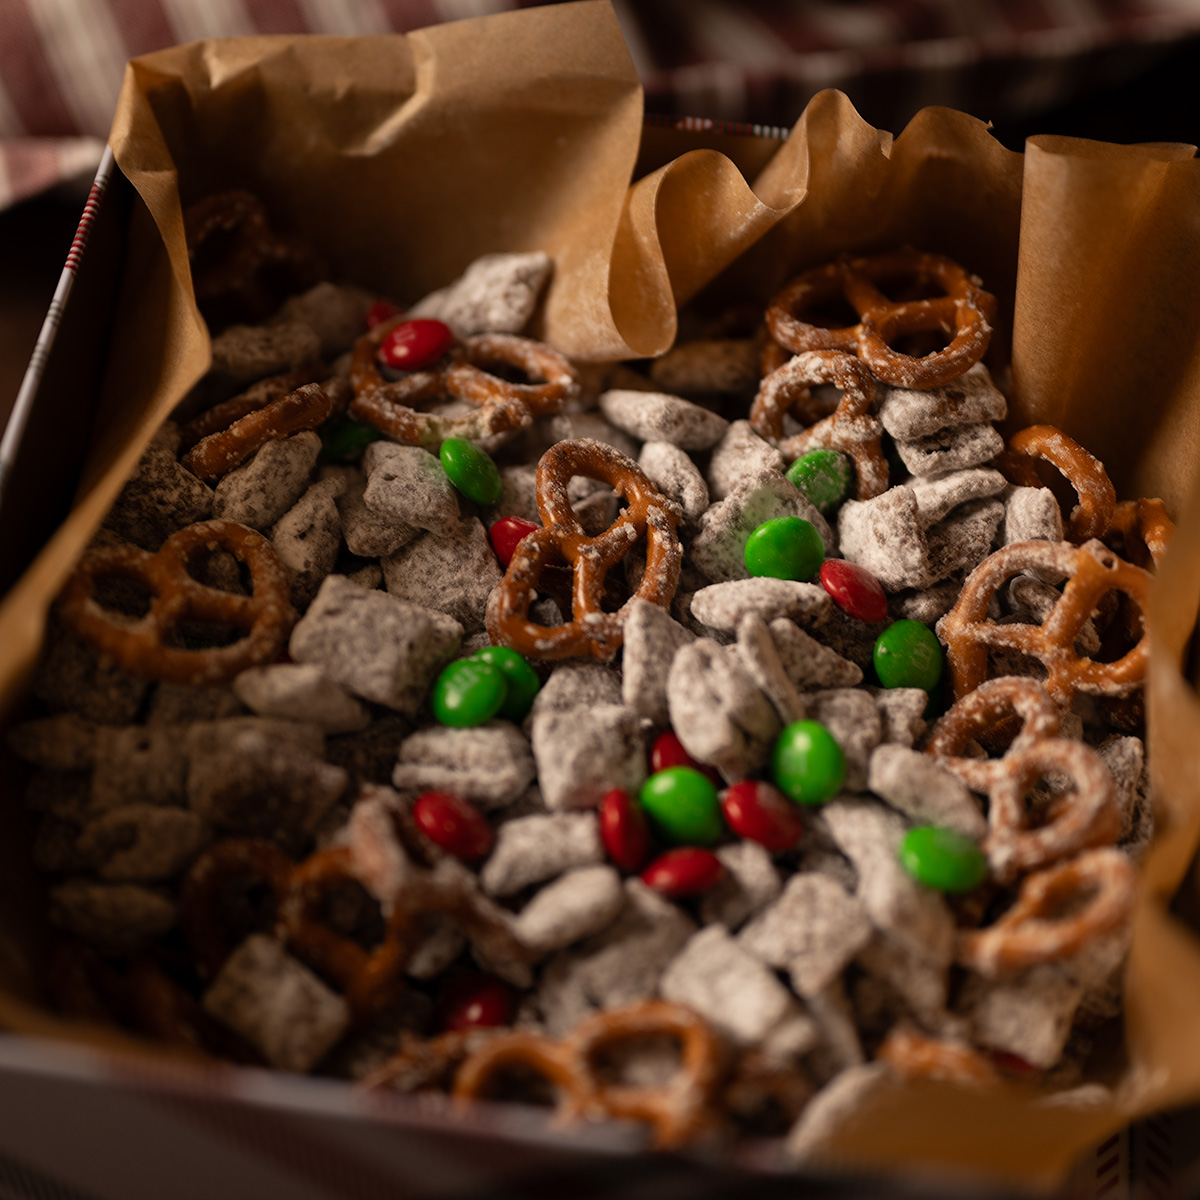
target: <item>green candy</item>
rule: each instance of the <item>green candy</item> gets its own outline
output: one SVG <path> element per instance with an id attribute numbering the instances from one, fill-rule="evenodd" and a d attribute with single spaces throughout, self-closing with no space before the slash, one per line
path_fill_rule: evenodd
<path id="1" fill-rule="evenodd" d="M 443 669 L 433 687 L 431 701 L 435 718 L 443 724 L 461 728 L 480 725 L 498 715 L 509 693 L 504 673 L 498 666 L 474 658 L 456 660 Z"/>
<path id="2" fill-rule="evenodd" d="M 471 656 L 474 660 L 486 662 L 499 669 L 503 674 L 507 690 L 507 695 L 497 714 L 503 719 L 518 723 L 527 715 L 541 686 L 539 678 L 526 659 L 516 651 L 506 646 L 489 646 L 481 649 Z"/>
<path id="3" fill-rule="evenodd" d="M 829 511 L 847 496 L 853 477 L 852 467 L 849 457 L 835 450 L 822 448 L 808 452 L 794 461 L 786 473 L 787 478 L 822 513 Z"/>
<path id="4" fill-rule="evenodd" d="M 749 535 L 744 552 L 744 563 L 751 576 L 807 581 L 816 573 L 824 559 L 824 545 L 819 533 L 811 523 L 799 517 L 777 517 L 762 523 Z"/>
<path id="5" fill-rule="evenodd" d="M 939 891 L 956 893 L 973 890 L 985 879 L 988 867 L 985 855 L 976 843 L 960 833 L 939 826 L 920 826 L 909 831 L 902 842 L 899 853 L 901 864 L 910 875 L 926 886 Z"/>
<path id="6" fill-rule="evenodd" d="M 448 438 L 440 445 L 439 454 L 441 463 L 449 480 L 463 495 L 480 504 L 496 504 L 502 495 L 503 486 L 499 470 L 489 455 L 469 441 L 461 438 Z"/>
<path id="7" fill-rule="evenodd" d="M 679 766 L 657 772 L 649 777 L 640 791 L 640 800 L 655 829 L 664 839 L 677 844 L 698 845 L 711 845 L 720 839 L 724 831 L 717 789 L 704 774 L 692 768 Z"/>
<path id="8" fill-rule="evenodd" d="M 817 721 L 803 720 L 787 725 L 776 740 L 772 753 L 772 775 L 778 787 L 790 798 L 799 804 L 814 805 L 823 803 L 839 791 L 844 780 L 846 767 L 844 755 L 838 743 L 826 727 Z"/>
<path id="9" fill-rule="evenodd" d="M 384 434 L 370 426 L 343 415 L 328 424 L 322 434 L 323 443 L 321 453 L 324 458 L 338 460 L 356 458 L 367 445 L 383 438 Z"/>
<path id="10" fill-rule="evenodd" d="M 904 619 L 895 622 L 880 634 L 875 643 L 873 653 L 873 664 L 880 683 L 884 688 L 915 687 L 930 691 L 936 688 L 941 677 L 944 657 L 942 648 L 933 632 L 920 622 Z"/>

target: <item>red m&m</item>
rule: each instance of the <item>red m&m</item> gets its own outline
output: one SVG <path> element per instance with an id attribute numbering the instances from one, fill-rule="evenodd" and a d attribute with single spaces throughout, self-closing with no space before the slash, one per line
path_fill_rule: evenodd
<path id="1" fill-rule="evenodd" d="M 868 623 L 874 623 L 886 620 L 888 613 L 887 597 L 883 588 L 871 573 L 858 564 L 842 559 L 828 559 L 820 567 L 819 576 L 821 584 L 837 605 L 849 615 Z"/>
<path id="2" fill-rule="evenodd" d="M 601 840 L 610 859 L 619 867 L 628 871 L 637 871 L 646 860 L 650 850 L 650 834 L 647 819 L 639 802 L 624 789 L 611 789 L 602 799 L 599 814 Z"/>
<path id="3" fill-rule="evenodd" d="M 725 874 L 724 864 L 713 852 L 699 847 L 680 847 L 660 855 L 642 872 L 640 878 L 647 886 L 668 897 L 679 898 L 703 894 L 719 883 Z"/>
<path id="4" fill-rule="evenodd" d="M 727 824 L 739 836 L 758 843 L 772 853 L 779 853 L 792 847 L 799 839 L 803 830 L 802 818 L 796 804 L 769 783 L 762 781 L 746 780 L 730 786 L 720 796 L 722 810 Z"/>
<path id="5" fill-rule="evenodd" d="M 468 801 L 449 793 L 432 791 L 421 794 L 414 803 L 412 812 L 415 822 L 425 835 L 443 850 L 464 861 L 473 861 L 484 857 L 492 848 L 494 837 L 491 827 L 475 807 Z"/>
<path id="6" fill-rule="evenodd" d="M 444 356 L 454 344 L 455 338 L 452 330 L 442 322 L 430 319 L 414 319 L 399 322 L 382 337 L 377 352 L 379 361 L 389 367 L 400 370 L 417 370 L 431 365 Z"/>

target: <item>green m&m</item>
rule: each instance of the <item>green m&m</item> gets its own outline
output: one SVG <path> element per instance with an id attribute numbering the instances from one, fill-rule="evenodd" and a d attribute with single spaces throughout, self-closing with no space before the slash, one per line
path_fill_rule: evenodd
<path id="1" fill-rule="evenodd" d="M 498 715 L 508 695 L 508 688 L 503 670 L 491 663 L 468 657 L 451 663 L 439 674 L 430 697 L 435 718 L 442 724 L 462 728 L 483 724 Z"/>
<path id="2" fill-rule="evenodd" d="M 451 483 L 466 497 L 480 504 L 495 504 L 501 497 L 503 486 L 499 471 L 489 454 L 465 439 L 451 437 L 442 442 L 439 451 L 439 457 L 443 468 Z"/>
<path id="3" fill-rule="evenodd" d="M 381 439 L 384 435 L 373 427 L 357 421 L 347 416 L 343 415 L 326 424 L 321 433 L 322 443 L 321 457 L 338 461 L 357 457 L 371 443 Z"/>
<path id="4" fill-rule="evenodd" d="M 516 651 L 506 646 L 489 646 L 481 649 L 471 656 L 475 660 L 491 664 L 502 672 L 506 686 L 506 697 L 496 715 L 503 719 L 518 723 L 527 715 L 541 686 L 539 678 L 526 659 Z"/>
<path id="5" fill-rule="evenodd" d="M 839 791 L 844 780 L 846 767 L 844 755 L 838 743 L 826 727 L 817 721 L 803 720 L 788 724 L 779 735 L 773 748 L 771 762 L 772 776 L 777 786 L 796 803 L 808 805 L 821 804 Z"/>
<path id="6" fill-rule="evenodd" d="M 803 518 L 791 516 L 774 518 L 760 524 L 748 537 L 744 552 L 745 567 L 751 576 L 807 581 L 818 571 L 824 558 L 824 545 L 820 535 L 814 526 Z"/>
<path id="7" fill-rule="evenodd" d="M 836 506 L 848 493 L 853 477 L 853 470 L 849 457 L 836 450 L 825 448 L 820 448 L 808 452 L 793 462 L 786 472 L 786 477 L 822 514 Z"/>
<path id="8" fill-rule="evenodd" d="M 884 688 L 915 687 L 931 691 L 937 686 L 941 676 L 944 656 L 942 648 L 933 632 L 926 625 L 914 620 L 905 619 L 896 621 L 880 634 L 875 643 L 873 653 L 873 664 L 880 683 Z"/>
<path id="9" fill-rule="evenodd" d="M 909 831 L 902 842 L 899 853 L 901 863 L 907 872 L 921 883 L 935 890 L 954 893 L 972 890 L 980 884 L 986 876 L 988 867 L 985 855 L 976 843 L 958 832 L 939 826 L 920 826 Z"/>
<path id="10" fill-rule="evenodd" d="M 649 776 L 641 788 L 640 801 L 657 833 L 671 843 L 702 846 L 715 843 L 724 832 L 719 800 L 715 786 L 704 774 L 690 767 L 672 767 Z"/>

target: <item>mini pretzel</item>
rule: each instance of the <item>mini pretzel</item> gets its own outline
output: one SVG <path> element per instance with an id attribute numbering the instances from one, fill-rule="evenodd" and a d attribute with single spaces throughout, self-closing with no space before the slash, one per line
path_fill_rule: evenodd
<path id="1" fill-rule="evenodd" d="M 960 962 L 986 976 L 995 976 L 1066 958 L 1079 952 L 1094 939 L 1126 925 L 1132 913 L 1136 884 L 1135 867 L 1121 851 L 1111 848 L 1091 849 L 1064 863 L 1024 878 L 1014 905 L 989 927 L 960 933 L 957 953 Z"/>
<path id="2" fill-rule="evenodd" d="M 397 441 L 434 448 L 448 437 L 478 439 L 530 425 L 535 417 L 556 412 L 580 390 L 578 374 L 566 358 L 542 343 L 508 334 L 487 334 L 466 339 L 441 362 L 429 368 L 408 373 L 393 383 L 383 379 L 375 354 L 382 339 L 403 317 L 376 326 L 356 342 L 349 367 L 354 394 L 349 413 Z M 476 410 L 463 416 L 446 417 L 418 410 L 417 406 L 450 397 L 471 403 Z M 542 383 L 513 383 L 488 368 L 517 369 Z"/>
<path id="3" fill-rule="evenodd" d="M 878 379 L 896 386 L 923 389 L 941 386 L 960 376 L 982 357 L 989 343 L 995 311 L 995 298 L 981 288 L 980 282 L 947 257 L 905 249 L 870 257 L 846 257 L 802 273 L 773 299 L 765 317 L 773 338 L 794 353 L 815 350 L 839 350 L 858 355 Z M 903 335 L 939 331 L 952 339 L 944 349 L 919 358 L 893 350 L 892 343 Z M 834 329 L 811 321 L 822 307 L 841 300 L 848 301 L 860 318 L 857 324 Z M 924 291 L 932 287 L 943 293 L 937 297 L 892 302 L 883 289 L 898 284 Z"/>
<path id="4" fill-rule="evenodd" d="M 987 675 L 989 649 L 1006 649 L 1039 660 L 1046 669 L 1045 690 L 1063 707 L 1069 706 L 1077 692 L 1106 696 L 1124 696 L 1144 682 L 1148 654 L 1148 640 L 1144 633 L 1129 651 L 1112 663 L 1079 658 L 1074 642 L 1101 597 L 1110 590 L 1126 593 L 1145 614 L 1150 577 L 1147 572 L 1124 561 L 1096 539 L 1079 546 L 1035 540 L 1007 545 L 982 561 L 964 583 L 956 606 L 937 623 L 938 635 L 946 645 L 958 699 L 982 684 Z M 1009 577 L 1030 568 L 1067 579 L 1062 596 L 1040 626 L 1023 623 L 999 624 L 987 618 L 991 598 Z"/>
<path id="5" fill-rule="evenodd" d="M 848 454 L 855 463 L 858 479 L 857 496 L 860 501 L 879 495 L 888 488 L 888 466 L 881 446 L 882 424 L 869 413 L 875 397 L 875 383 L 869 371 L 854 356 L 836 351 L 818 350 L 796 355 L 762 381 L 750 413 L 751 426 L 792 460 L 817 447 L 836 449 Z M 809 386 L 820 383 L 832 384 L 844 392 L 835 412 L 793 437 L 784 438 L 784 415 L 809 396 Z"/>
<path id="6" fill-rule="evenodd" d="M 227 429 L 237 420 L 264 407 L 307 383 L 320 382 L 328 372 L 316 363 L 260 380 L 238 395 L 200 413 L 180 427 L 180 454 L 185 453 L 204 438 Z"/>
<path id="7" fill-rule="evenodd" d="M 986 681 L 957 701 L 935 724 L 924 751 L 936 757 L 975 791 L 988 792 L 998 773 L 1007 769 L 1001 760 L 967 757 L 963 753 L 969 742 L 980 737 L 1013 715 L 1021 718 L 1021 726 L 1010 748 L 1019 749 L 1041 739 L 1057 737 L 1060 726 L 1060 710 L 1041 685 L 1033 679 L 1016 676 L 1001 676 Z"/>
<path id="8" fill-rule="evenodd" d="M 1115 548 L 1129 561 L 1147 570 L 1160 566 L 1174 531 L 1174 525 L 1167 514 L 1166 507 L 1160 499 L 1143 498 L 1116 504 L 1109 529 L 1109 535 L 1119 535 L 1121 545 Z"/>
<path id="9" fill-rule="evenodd" d="M 270 440 L 282 440 L 299 432 L 316 428 L 345 407 L 349 398 L 348 384 L 335 376 L 324 384 L 306 383 L 277 398 L 265 397 L 261 405 L 239 416 L 233 415 L 245 406 L 241 397 L 220 406 L 231 419 L 226 426 L 201 438 L 181 459 L 181 464 L 202 479 L 214 479 L 226 474 Z M 220 418 L 214 411 L 207 417 L 214 422 Z"/>
<path id="10" fill-rule="evenodd" d="M 1083 447 L 1056 427 L 1036 424 L 1019 431 L 1010 438 L 1006 451 L 998 461 L 1007 478 L 1020 486 L 1043 487 L 1033 462 L 1039 458 L 1050 463 L 1060 471 L 1077 493 L 1078 503 L 1068 518 L 1065 531 L 1067 540 L 1079 544 L 1093 538 L 1103 537 L 1112 522 L 1116 500 L 1114 488 L 1102 463 Z"/>
<path id="11" fill-rule="evenodd" d="M 1069 857 L 1078 851 L 1115 842 L 1122 829 L 1113 777 L 1096 751 L 1082 742 L 1049 737 L 1011 750 L 996 766 L 989 788 L 988 831 L 982 846 L 994 876 L 1002 882 L 1010 882 L 1020 874 Z M 1029 828 L 1026 797 L 1030 789 L 1041 779 L 1051 774 L 1068 778 L 1071 791 L 1055 796 L 1048 808 L 1046 823 Z"/>
<path id="12" fill-rule="evenodd" d="M 454 1073 L 465 1058 L 498 1037 L 504 1036 L 504 1030 L 496 1027 L 473 1027 L 467 1029 L 450 1031 L 431 1038 L 425 1038 L 413 1033 L 401 1033 L 396 1053 L 360 1081 L 360 1087 L 369 1091 L 389 1089 L 402 1092 L 449 1089 Z"/>
<path id="13" fill-rule="evenodd" d="M 657 1148 L 674 1148 L 689 1140 L 714 1121 L 714 1098 L 720 1078 L 720 1042 L 706 1023 L 686 1007 L 654 1000 L 598 1014 L 581 1022 L 567 1037 L 557 1040 L 526 1032 L 515 1032 L 495 1039 L 464 1061 L 456 1076 L 452 1094 L 462 1101 L 482 1098 L 492 1077 L 508 1068 L 517 1067 L 539 1073 L 556 1087 L 559 1094 L 558 1114 L 563 1121 L 602 1116 L 647 1121 L 652 1127 Z M 682 1064 L 676 1076 L 663 1087 L 640 1087 L 602 1082 L 596 1071 L 595 1056 L 617 1042 L 660 1035 L 678 1036 L 682 1045 Z"/>
<path id="14" fill-rule="evenodd" d="M 206 314 L 215 311 L 228 320 L 260 321 L 271 314 L 285 296 L 317 282 L 325 272 L 322 262 L 301 239 L 276 233 L 270 228 L 262 202 L 249 192 L 236 190 L 211 195 L 190 206 L 184 214 L 185 237 L 193 269 L 193 286 L 197 303 Z"/>
<path id="15" fill-rule="evenodd" d="M 676 505 L 658 492 L 636 464 L 610 446 L 591 439 L 560 442 L 543 455 L 537 469 L 537 503 L 543 526 L 520 541 L 488 608 L 487 625 L 492 641 L 544 660 L 588 655 L 607 662 L 622 645 L 624 620 L 634 597 L 667 608 L 675 593 L 681 568 L 682 548 L 675 528 L 682 517 Z M 576 474 L 607 482 L 629 503 L 608 529 L 594 538 L 586 535 L 569 501 L 567 486 Z M 563 625 L 550 627 L 530 622 L 528 615 L 543 569 L 560 557 L 573 567 L 572 619 Z M 615 612 L 605 612 L 601 605 L 605 576 L 644 535 L 647 543 L 645 570 L 635 594 Z"/>
<path id="16" fill-rule="evenodd" d="M 285 643 L 294 621 L 287 571 L 268 540 L 258 532 L 231 521 L 218 519 L 190 526 L 170 536 L 154 555 L 128 544 L 96 548 L 86 553 L 62 591 L 58 607 L 63 620 L 78 636 L 134 676 L 197 687 L 228 682 L 246 668 L 274 660 Z M 253 589 L 250 597 L 202 585 L 188 571 L 189 563 L 202 553 L 224 548 L 248 567 Z M 96 587 L 102 580 L 121 579 L 137 582 L 151 593 L 149 610 L 138 619 L 109 612 L 96 601 Z M 229 645 L 195 650 L 171 643 L 184 623 L 195 621 L 231 625 L 244 635 Z"/>
<path id="17" fill-rule="evenodd" d="M 990 1086 L 998 1083 L 998 1075 L 990 1061 L 967 1043 L 951 1039 L 930 1037 L 907 1025 L 897 1025 L 888 1034 L 876 1052 L 876 1059 L 887 1063 L 906 1079 L 932 1079 L 973 1086 Z"/>

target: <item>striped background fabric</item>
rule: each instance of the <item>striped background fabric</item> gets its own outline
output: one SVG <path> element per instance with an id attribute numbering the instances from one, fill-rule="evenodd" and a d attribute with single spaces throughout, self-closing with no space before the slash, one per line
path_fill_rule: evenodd
<path id="1" fill-rule="evenodd" d="M 870 120 L 877 111 L 897 114 L 893 130 L 924 103 L 948 104 L 990 119 L 1016 118 L 1079 92 L 1091 78 L 1121 70 L 1119 66 L 1200 30 L 1199 0 L 750 0 L 615 0 L 616 11 L 646 90 L 648 111 L 790 127 L 813 93 L 830 85 L 845 90 Z M 93 171 L 100 158 L 127 59 L 173 44 L 220 36 L 302 33 L 354 35 L 407 30 L 523 6 L 521 0 L 0 0 L 0 208 L 74 176 Z"/>

